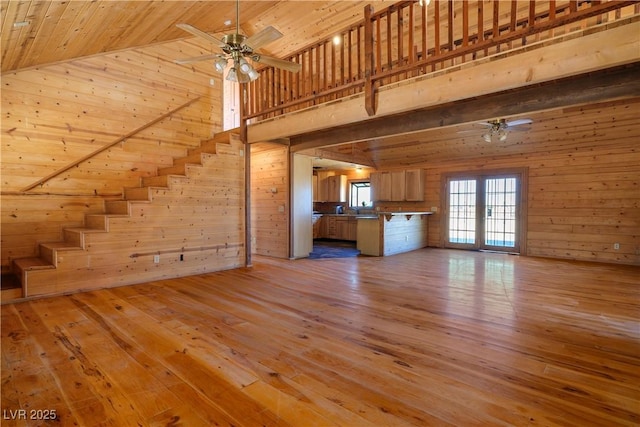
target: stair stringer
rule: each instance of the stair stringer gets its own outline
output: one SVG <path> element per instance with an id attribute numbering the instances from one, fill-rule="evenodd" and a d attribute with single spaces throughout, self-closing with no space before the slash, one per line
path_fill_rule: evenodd
<path id="1" fill-rule="evenodd" d="M 64 241 L 39 244 L 39 257 L 14 260 L 14 271 L 18 272 L 22 283 L 24 297 L 58 294 L 131 284 L 234 268 L 244 265 L 244 162 L 242 156 L 242 145 L 235 134 L 226 131 L 188 151 L 185 157 L 176 159 L 173 166 L 159 169 L 158 175 L 142 178 L 140 187 L 125 189 L 123 200 L 105 200 L 105 213 L 85 215 L 85 227 L 63 229 Z M 176 234 L 176 228 L 191 231 L 180 237 L 166 234 Z M 160 264 L 152 263 L 155 255 L 160 256 Z M 192 206 L 184 201 L 193 201 L 195 196 L 197 203 Z M 168 210 L 173 210 L 172 215 L 166 215 Z M 212 217 L 219 221 L 210 221 Z"/>

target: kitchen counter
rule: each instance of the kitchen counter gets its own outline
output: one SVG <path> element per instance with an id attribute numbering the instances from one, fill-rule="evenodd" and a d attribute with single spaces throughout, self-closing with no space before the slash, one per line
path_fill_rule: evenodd
<path id="1" fill-rule="evenodd" d="M 419 249 L 427 246 L 428 217 L 433 212 L 379 212 L 375 215 L 364 215 L 358 219 L 357 238 L 357 247 L 363 255 L 380 256 L 386 256 Z"/>

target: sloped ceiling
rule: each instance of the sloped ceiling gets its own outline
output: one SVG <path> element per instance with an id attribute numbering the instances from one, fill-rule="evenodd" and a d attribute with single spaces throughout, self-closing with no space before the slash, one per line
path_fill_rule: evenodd
<path id="1" fill-rule="evenodd" d="M 230 32 L 235 32 L 236 20 L 236 1 L 45 1 L 37 0 L 25 1 L 3 0 L 1 4 L 2 26 L 0 32 L 2 43 L 2 73 L 114 51 L 182 39 L 195 39 L 191 35 L 176 27 L 177 23 L 188 23 L 219 37 Z M 271 24 L 284 34 L 283 38 L 260 50 L 265 53 L 278 57 L 286 56 L 315 41 L 326 38 L 362 19 L 364 6 L 371 3 L 377 9 L 394 2 L 388 1 L 244 1 L 239 2 L 241 32 L 250 36 Z"/>

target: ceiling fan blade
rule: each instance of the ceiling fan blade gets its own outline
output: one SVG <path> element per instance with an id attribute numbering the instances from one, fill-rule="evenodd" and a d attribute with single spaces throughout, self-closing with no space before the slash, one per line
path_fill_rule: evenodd
<path id="1" fill-rule="evenodd" d="M 506 124 L 507 127 L 511 127 L 518 126 L 526 124 L 530 124 L 534 121 L 530 119 L 518 119 L 511 121 L 507 121 Z"/>
<path id="2" fill-rule="evenodd" d="M 271 26 L 268 26 L 259 32 L 250 37 L 245 40 L 244 44 L 255 50 L 259 49 L 262 46 L 272 42 L 284 36 L 278 30 Z"/>
<path id="3" fill-rule="evenodd" d="M 300 64 L 276 58 L 258 54 L 251 55 L 252 60 L 256 62 L 282 69 L 286 71 L 295 72 L 299 72 L 301 68 Z"/>
<path id="4" fill-rule="evenodd" d="M 218 57 L 222 57 L 222 55 L 216 54 L 208 54 L 210 55 L 206 55 L 181 59 L 175 60 L 173 61 L 177 64 L 186 64 L 218 58 Z"/>
<path id="5" fill-rule="evenodd" d="M 185 31 L 189 32 L 192 34 L 205 39 L 221 47 L 226 46 L 226 44 L 220 40 L 209 34 L 196 28 L 189 24 L 182 23 L 175 25 Z"/>

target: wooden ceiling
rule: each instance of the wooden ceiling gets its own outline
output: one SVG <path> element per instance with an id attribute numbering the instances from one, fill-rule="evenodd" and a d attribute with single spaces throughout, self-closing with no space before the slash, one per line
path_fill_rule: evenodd
<path id="1" fill-rule="evenodd" d="M 2 0 L 1 4 L 2 26 L 0 32 L 2 43 L 2 73 L 104 53 L 182 39 L 195 39 L 175 26 L 179 23 L 188 23 L 220 37 L 228 32 L 235 32 L 236 18 L 236 2 L 232 1 L 31 1 Z M 240 22 L 241 32 L 249 36 L 271 25 L 284 34 L 283 38 L 260 50 L 264 53 L 278 57 L 294 52 L 315 41 L 324 39 L 362 19 L 364 6 L 371 3 L 376 9 L 395 2 L 390 0 L 373 1 L 240 1 Z"/>
<path id="2" fill-rule="evenodd" d="M 235 30 L 236 1 L 77 1 L 1 0 L 0 5 L 2 22 L 0 30 L 2 74 L 124 50 L 151 46 L 153 54 L 168 61 L 182 57 L 195 56 L 208 53 L 214 47 L 175 27 L 179 23 L 188 23 L 219 37 Z M 341 156 L 357 154 L 356 160 L 367 158 L 368 162 L 357 161 L 347 162 L 378 166 L 411 164 L 465 157 L 478 158 L 506 155 L 525 155 L 532 150 L 542 150 L 561 141 L 585 144 L 595 143 L 598 132 L 623 128 L 640 136 L 640 123 L 637 118 L 640 103 L 637 98 L 629 101 L 608 103 L 579 108 L 530 113 L 506 118 L 526 117 L 535 120 L 528 131 L 510 133 L 506 141 L 488 145 L 482 140 L 483 128 L 471 123 L 330 148 Z M 372 1 L 240 1 L 240 31 L 249 36 L 272 24 L 285 35 L 280 39 L 260 50 L 272 56 L 283 57 L 319 40 L 325 39 L 361 20 L 365 5 L 371 4 L 376 11 L 397 1 L 395 0 Z M 209 64 L 197 64 L 204 69 Z"/>

